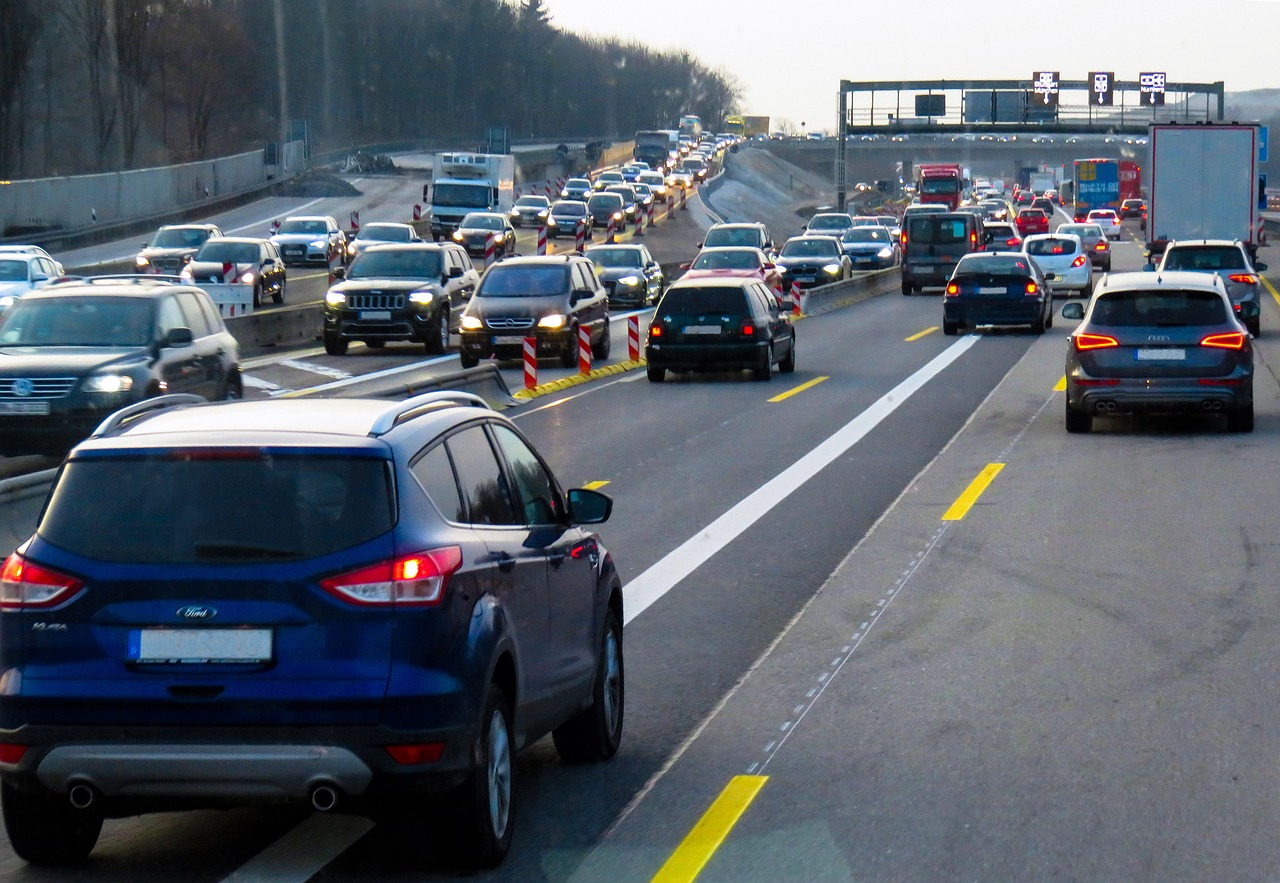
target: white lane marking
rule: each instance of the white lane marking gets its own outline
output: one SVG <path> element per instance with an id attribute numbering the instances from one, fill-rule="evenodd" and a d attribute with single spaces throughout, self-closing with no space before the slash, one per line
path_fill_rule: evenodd
<path id="1" fill-rule="evenodd" d="M 224 231 L 232 235 L 238 233 L 260 226 L 267 225 L 272 221 L 293 215 L 302 213 L 305 209 L 322 201 L 325 198 L 317 198 L 300 205 L 292 208 L 285 212 L 278 214 L 274 214 L 266 218 Z"/>
<path id="2" fill-rule="evenodd" d="M 416 362 L 379 371 L 356 375 L 342 374 L 347 379 L 341 379 L 311 387 L 306 388 L 306 392 L 315 392 L 344 387 L 367 380 L 419 370 L 424 366 L 437 364 L 449 360 L 455 360 L 459 357 L 455 354 Z M 289 359 L 279 363 L 288 365 Z"/>
<path id="3" fill-rule="evenodd" d="M 222 883 L 303 883 L 319 872 L 367 833 L 374 825 L 371 819 L 353 816 L 315 814 L 306 819 L 290 831 L 222 880 Z"/>
<path id="4" fill-rule="evenodd" d="M 965 335 L 789 467 L 763 485 L 624 586 L 624 623 L 630 622 L 802 485 L 850 449 L 928 382 L 944 370 L 977 342 L 977 335 Z"/>
<path id="5" fill-rule="evenodd" d="M 340 369 L 294 359 L 286 359 L 278 363 L 284 366 L 307 372 L 342 380 L 352 379 L 353 375 Z"/>
<path id="6" fill-rule="evenodd" d="M 325 353 L 324 347 L 314 347 L 289 351 L 284 353 L 275 353 L 243 360 L 240 364 L 242 369 L 250 369 L 278 364 L 285 358 L 306 358 Z"/>
<path id="7" fill-rule="evenodd" d="M 242 381 L 245 386 L 253 388 L 271 391 L 280 390 L 280 386 L 271 382 L 255 377 L 251 375 L 242 373 Z"/>

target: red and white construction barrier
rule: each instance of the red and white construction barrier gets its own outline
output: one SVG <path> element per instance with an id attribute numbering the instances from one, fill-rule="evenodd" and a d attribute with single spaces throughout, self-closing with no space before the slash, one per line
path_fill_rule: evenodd
<path id="1" fill-rule="evenodd" d="M 270 232 L 272 236 L 278 233 L 281 227 L 281 221 L 278 219 L 273 219 L 270 225 Z"/>
<path id="2" fill-rule="evenodd" d="M 687 190 L 686 186 L 681 188 L 679 208 L 681 210 L 687 210 L 686 200 L 687 198 Z"/>
<path id="3" fill-rule="evenodd" d="M 486 268 L 490 266 L 494 263 L 496 256 L 496 244 L 494 234 L 491 233 L 486 235 L 486 241 L 484 255 L 484 265 Z"/>
<path id="4" fill-rule="evenodd" d="M 537 230 L 537 255 L 546 255 L 548 252 L 548 240 L 547 229 L 544 225 L 540 225 Z"/>
<path id="5" fill-rule="evenodd" d="M 645 215 L 641 207 L 637 207 L 635 218 L 634 236 L 639 237 L 644 237 L 644 231 Z"/>
<path id="6" fill-rule="evenodd" d="M 416 222 L 421 220 L 422 204 L 414 204 L 412 212 L 412 220 Z"/>
<path id="7" fill-rule="evenodd" d="M 647 209 L 647 222 L 649 227 L 652 228 L 655 223 L 655 211 L 654 204 L 656 200 L 650 202 Z"/>
<path id="8" fill-rule="evenodd" d="M 612 244 L 616 242 L 616 234 L 615 219 L 611 217 L 610 218 L 607 229 L 606 242 Z"/>
<path id="9" fill-rule="evenodd" d="M 575 251 L 580 254 L 584 252 L 585 247 L 586 221 L 580 218 L 575 227 Z"/>
<path id="10" fill-rule="evenodd" d="M 358 234 L 360 230 L 359 211 L 352 211 L 350 214 L 350 232 L 353 234 Z"/>
<path id="11" fill-rule="evenodd" d="M 523 342 L 524 389 L 534 389 L 537 385 L 536 337 L 524 337 Z"/>
<path id="12" fill-rule="evenodd" d="M 584 327 L 580 327 L 578 335 L 578 352 L 579 370 L 581 374 L 588 374 L 591 370 L 591 361 L 592 357 L 589 328 Z"/>
<path id="13" fill-rule="evenodd" d="M 798 284 L 793 281 L 790 292 L 792 305 L 792 311 L 793 315 L 801 315 L 801 290 Z"/>
<path id="14" fill-rule="evenodd" d="M 628 318 L 628 358 L 632 361 L 638 361 L 640 357 L 639 330 L 639 316 L 633 315 Z"/>

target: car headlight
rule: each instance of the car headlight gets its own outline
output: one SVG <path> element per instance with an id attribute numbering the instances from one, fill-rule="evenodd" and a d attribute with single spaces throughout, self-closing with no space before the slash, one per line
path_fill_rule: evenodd
<path id="1" fill-rule="evenodd" d="M 238 281 L 243 284 L 253 284 L 255 280 L 255 275 L 253 271 L 248 271 L 241 276 Z"/>
<path id="2" fill-rule="evenodd" d="M 422 305 L 427 305 L 433 302 L 434 296 L 432 290 L 418 290 L 410 293 L 408 298 L 411 303 Z"/>
<path id="3" fill-rule="evenodd" d="M 623 212 L 616 212 L 612 215 L 614 220 L 623 220 Z"/>
<path id="4" fill-rule="evenodd" d="M 189 266 L 186 267 L 180 272 L 179 277 L 184 281 L 189 283 L 193 281 L 193 273 Z"/>
<path id="5" fill-rule="evenodd" d="M 519 210 L 515 208 L 510 210 L 509 215 L 512 217 L 519 217 Z"/>
<path id="6" fill-rule="evenodd" d="M 881 258 L 889 258 L 893 256 L 893 251 L 891 247 L 886 246 L 882 248 L 877 252 L 877 256 Z"/>
<path id="7" fill-rule="evenodd" d="M 357 245 L 354 241 L 349 243 L 346 250 L 349 255 L 355 255 L 357 252 Z"/>
<path id="8" fill-rule="evenodd" d="M 569 191 L 566 189 L 562 189 L 560 193 L 561 198 L 565 198 L 569 197 Z"/>
<path id="9" fill-rule="evenodd" d="M 460 328 L 467 330 L 477 330 L 483 328 L 483 323 L 479 318 L 468 315 L 463 315 L 460 320 Z"/>
<path id="10" fill-rule="evenodd" d="M 11 306 L 16 302 L 17 298 L 12 295 L 7 295 L 0 298 L 0 310 L 4 310 Z"/>
<path id="11" fill-rule="evenodd" d="M 823 266 L 823 271 L 830 275 L 834 275 L 840 272 L 842 266 L 838 263 L 831 263 Z"/>
<path id="12" fill-rule="evenodd" d="M 557 226 L 557 221 L 554 216 L 549 216 L 547 219 L 547 226 L 552 227 Z"/>
<path id="13" fill-rule="evenodd" d="M 324 239 L 317 239 L 309 243 L 309 247 L 317 249 L 323 249 L 327 247 L 328 241 Z"/>
<path id="14" fill-rule="evenodd" d="M 495 243 L 502 243 L 505 239 L 505 234 L 496 234 L 493 238 Z"/>
<path id="15" fill-rule="evenodd" d="M 137 267 L 141 268 L 147 266 L 149 262 L 148 258 L 142 255 L 137 255 L 135 259 L 135 263 Z"/>
<path id="16" fill-rule="evenodd" d="M 325 296 L 325 304 L 332 306 L 342 306 L 347 302 L 347 298 L 344 292 L 338 291 L 328 291 Z"/>
<path id="17" fill-rule="evenodd" d="M 622 286 L 631 287 L 640 284 L 640 277 L 636 275 L 626 275 L 628 276 L 621 277 L 617 280 L 617 284 Z"/>
<path id="18" fill-rule="evenodd" d="M 464 238 L 463 233 L 459 230 L 455 230 L 451 237 L 456 241 L 462 242 Z"/>
<path id="19" fill-rule="evenodd" d="M 560 314 L 556 314 L 543 317 L 538 321 L 538 326 L 544 328 L 556 329 L 564 327 L 567 321 L 567 316 Z"/>
<path id="20" fill-rule="evenodd" d="M 103 374 L 87 377 L 83 388 L 86 392 L 115 393 L 128 391 L 132 389 L 133 381 L 132 377 L 113 374 Z"/>
<path id="21" fill-rule="evenodd" d="M 544 210 L 539 211 L 537 217 L 544 220 L 548 218 L 548 211 Z"/>

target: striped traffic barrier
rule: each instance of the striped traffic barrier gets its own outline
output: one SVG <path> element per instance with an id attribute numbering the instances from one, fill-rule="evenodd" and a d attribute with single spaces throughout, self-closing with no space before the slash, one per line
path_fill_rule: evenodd
<path id="1" fill-rule="evenodd" d="M 412 214 L 412 220 L 416 222 L 421 220 L 421 214 L 422 208 L 421 204 L 415 203 L 413 207 Z"/>
<path id="2" fill-rule="evenodd" d="M 612 244 L 616 242 L 616 234 L 615 219 L 611 216 L 608 223 L 606 239 L 607 243 Z"/>
<path id="3" fill-rule="evenodd" d="M 548 252 L 547 229 L 545 225 L 539 225 L 537 232 L 537 255 L 546 255 Z"/>
<path id="4" fill-rule="evenodd" d="M 278 219 L 273 219 L 270 225 L 270 232 L 272 236 L 278 233 L 281 227 L 281 221 Z"/>
<path id="5" fill-rule="evenodd" d="M 682 186 L 681 189 L 679 209 L 682 210 L 687 210 L 686 200 L 687 196 L 687 187 Z"/>
<path id="6" fill-rule="evenodd" d="M 634 236 L 643 238 L 644 234 L 644 224 L 645 216 L 643 211 L 638 206 L 635 216 Z"/>
<path id="7" fill-rule="evenodd" d="M 650 202 L 647 209 L 647 222 L 649 227 L 652 228 L 655 223 L 655 210 L 654 205 L 655 200 Z"/>
<path id="8" fill-rule="evenodd" d="M 537 385 L 536 337 L 524 337 L 523 344 L 524 382 L 525 389 L 534 389 Z"/>
<path id="9" fill-rule="evenodd" d="M 493 264 L 496 256 L 496 246 L 495 237 L 493 233 L 486 234 L 486 241 L 484 255 L 484 265 L 486 269 Z"/>
<path id="10" fill-rule="evenodd" d="M 350 214 L 350 232 L 353 234 L 358 234 L 360 230 L 359 212 L 353 210 Z"/>
<path id="11" fill-rule="evenodd" d="M 798 284 L 793 281 L 791 288 L 792 313 L 797 316 L 801 314 L 801 290 Z"/>
<path id="12" fill-rule="evenodd" d="M 640 356 L 639 337 L 639 316 L 633 315 L 628 318 L 628 356 L 631 361 L 638 361 Z"/>
<path id="13" fill-rule="evenodd" d="M 575 227 L 575 251 L 580 254 L 584 253 L 585 245 L 586 219 L 579 219 Z"/>
<path id="14" fill-rule="evenodd" d="M 579 327 L 578 336 L 578 352 L 579 370 L 581 374 L 589 374 L 591 370 L 591 360 L 592 354 L 590 340 L 590 332 L 588 328 L 584 327 Z M 606 333 L 608 333 L 606 325 Z"/>

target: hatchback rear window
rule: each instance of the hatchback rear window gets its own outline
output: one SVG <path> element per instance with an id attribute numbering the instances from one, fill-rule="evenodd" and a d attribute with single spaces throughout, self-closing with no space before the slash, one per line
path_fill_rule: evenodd
<path id="1" fill-rule="evenodd" d="M 914 217 L 909 220 L 908 242 L 914 242 L 918 244 L 947 244 L 965 242 L 968 238 L 969 224 L 965 219 L 953 218 L 930 217 L 926 216 Z"/>
<path id="2" fill-rule="evenodd" d="M 1091 324 L 1122 327 L 1141 327 L 1146 326 L 1167 327 L 1210 326 L 1226 323 L 1226 308 L 1221 296 L 1211 292 L 1161 290 L 1157 291 L 1119 292 L 1102 295 L 1094 305 L 1090 319 Z"/>
<path id="3" fill-rule="evenodd" d="M 665 294 L 657 311 L 657 316 L 678 315 L 696 313 L 742 314 L 747 312 L 746 299 L 741 289 L 724 287 L 706 288 L 673 288 Z"/>
<path id="4" fill-rule="evenodd" d="M 357 545 L 391 531 L 394 519 L 391 480 L 386 461 L 366 456 L 279 453 L 253 448 L 226 448 L 151 454 L 78 458 L 67 461 L 37 531 L 43 539 L 72 553 L 99 561 L 156 564 L 241 564 L 310 559 Z"/>
<path id="5" fill-rule="evenodd" d="M 761 246 L 761 236 L 757 230 L 749 228 L 713 228 L 708 231 L 704 241 L 704 247 L 727 246 Z"/>
<path id="6" fill-rule="evenodd" d="M 1056 237 L 1029 241 L 1025 243 L 1025 249 L 1029 254 L 1037 256 L 1070 255 L 1079 250 L 1077 242 L 1064 238 Z"/>
<path id="7" fill-rule="evenodd" d="M 1169 270 L 1213 271 L 1245 269 L 1245 260 L 1240 249 L 1233 246 L 1198 246 L 1194 247 L 1169 249 L 1164 260 L 1163 269 Z"/>

